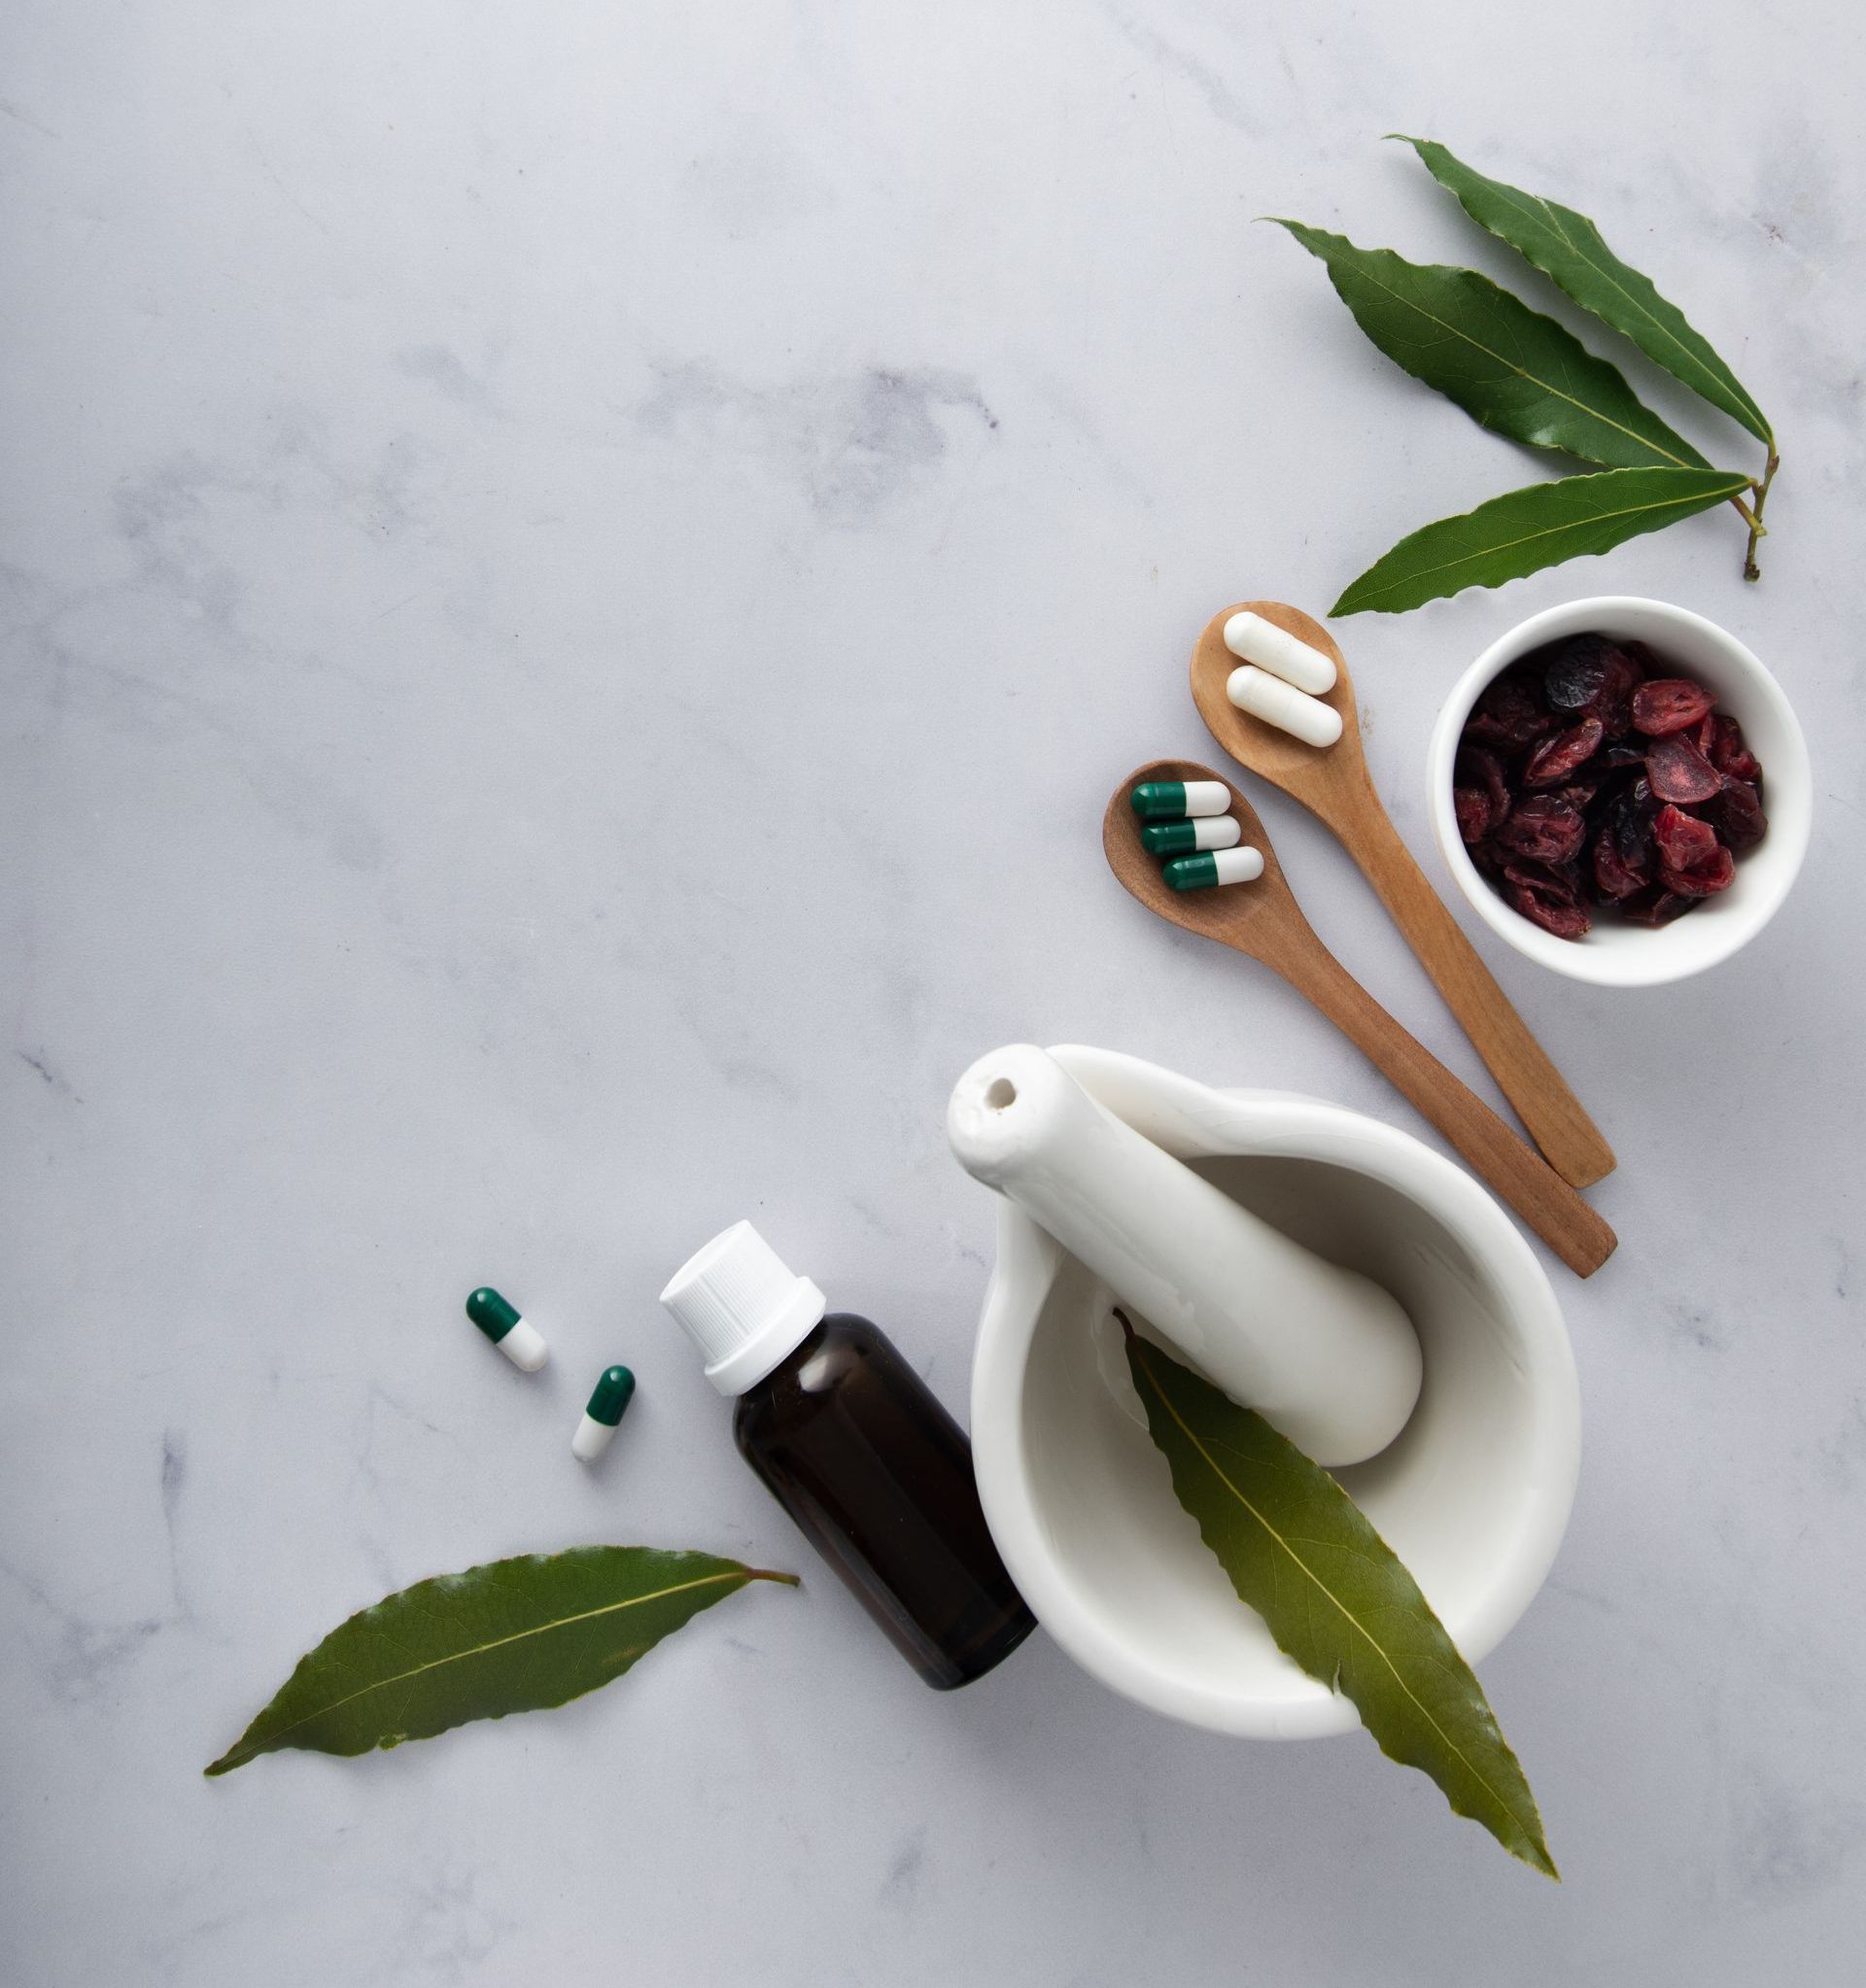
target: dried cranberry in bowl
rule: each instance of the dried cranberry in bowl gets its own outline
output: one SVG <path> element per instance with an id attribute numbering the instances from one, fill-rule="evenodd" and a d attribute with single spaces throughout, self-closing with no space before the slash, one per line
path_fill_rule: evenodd
<path id="1" fill-rule="evenodd" d="M 1479 696 L 1462 734 L 1454 796 L 1459 832 L 1475 866 L 1517 912 L 1563 939 L 1582 939 L 1599 913 L 1648 927 L 1671 922 L 1732 885 L 1738 858 L 1764 839 L 1763 773 L 1735 718 L 1716 711 L 1711 691 L 1641 644 L 1590 632 L 1564 637 L 1511 663 Z"/>

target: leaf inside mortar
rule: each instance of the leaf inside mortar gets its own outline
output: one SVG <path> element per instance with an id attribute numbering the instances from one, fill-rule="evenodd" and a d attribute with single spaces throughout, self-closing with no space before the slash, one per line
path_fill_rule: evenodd
<path id="1" fill-rule="evenodd" d="M 1154 1441 L 1167 1461 L 1175 1493 L 1243 1601 L 1261 1615 L 1279 1648 L 1308 1675 L 1350 1697 L 1384 1754 L 1433 1778 L 1456 1812 L 1482 1824 L 1511 1855 L 1559 1881 L 1533 1794 L 1477 1681 L 1408 1572 L 1338 1482 L 1268 1424 L 1146 1339 L 1120 1313 L 1128 1360 Z"/>

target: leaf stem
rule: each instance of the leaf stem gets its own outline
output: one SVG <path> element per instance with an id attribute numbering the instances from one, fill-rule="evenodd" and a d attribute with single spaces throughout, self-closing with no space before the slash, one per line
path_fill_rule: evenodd
<path id="1" fill-rule="evenodd" d="M 1739 510 L 1744 512 L 1750 526 L 1750 533 L 1745 555 L 1744 577 L 1753 583 L 1761 576 L 1756 558 L 1758 539 L 1768 533 L 1761 520 L 1769 490 L 1780 462 L 1779 453 L 1771 443 L 1763 476 L 1751 485 L 1754 495 L 1753 511 L 1733 497 Z"/>

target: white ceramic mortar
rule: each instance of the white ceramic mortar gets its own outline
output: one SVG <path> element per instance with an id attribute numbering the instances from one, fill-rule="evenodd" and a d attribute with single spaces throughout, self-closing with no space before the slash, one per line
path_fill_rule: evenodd
<path id="1" fill-rule="evenodd" d="M 1572 1352 L 1548 1279 L 1513 1224 L 1476 1181 L 1406 1134 L 1334 1105 L 1269 1092 L 1221 1091 L 1116 1052 L 1067 1045 L 1051 1051 L 1098 1102 L 1313 1250 L 1386 1285 L 1410 1315 L 1424 1347 L 1425 1380 L 1418 1407 L 1398 1440 L 1378 1457 L 1336 1473 L 1415 1577 L 1467 1660 L 1480 1661 L 1519 1619 L 1552 1565 L 1572 1505 L 1579 1459 L 1579 1401 Z M 1352 1730 L 1354 1706 L 1304 1675 L 1276 1650 L 1261 1619 L 1241 1605 L 1176 1498 L 1127 1382 L 1107 1288 L 1010 1202 L 999 1199 L 997 1259 L 981 1320 L 973 1373 L 972 1436 L 982 1500 L 1005 1562 L 1045 1628 L 1087 1670 L 1138 1703 L 1213 1731 L 1262 1738 L 1315 1737 Z"/>

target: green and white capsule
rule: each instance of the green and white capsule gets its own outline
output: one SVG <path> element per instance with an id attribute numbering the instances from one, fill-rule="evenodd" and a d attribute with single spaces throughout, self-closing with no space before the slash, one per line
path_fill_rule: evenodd
<path id="1" fill-rule="evenodd" d="M 1150 853 L 1161 858 L 1231 848 L 1242 840 L 1241 824 L 1233 817 L 1228 814 L 1175 821 L 1148 822 L 1141 827 L 1142 843 Z"/>
<path id="2" fill-rule="evenodd" d="M 536 1372 L 548 1359 L 548 1345 L 540 1333 L 497 1290 L 483 1286 L 471 1292 L 466 1302 L 466 1313 L 473 1324 L 516 1366 L 526 1372 Z"/>
<path id="3" fill-rule="evenodd" d="M 1253 847 L 1232 847 L 1210 852 L 1184 856 L 1164 864 L 1162 874 L 1165 880 L 1175 891 L 1185 891 L 1254 880 L 1262 874 L 1265 862 L 1261 851 Z"/>
<path id="4" fill-rule="evenodd" d="M 1188 782 L 1166 781 L 1138 782 L 1130 792 L 1130 805 L 1145 820 L 1168 820 L 1225 815 L 1231 804 L 1230 792 L 1224 782 L 1208 780 Z"/>
<path id="5" fill-rule="evenodd" d="M 570 1444 L 573 1457 L 586 1463 L 595 1461 L 607 1447 L 635 1393 L 636 1382 L 631 1369 L 619 1364 L 606 1369 L 599 1379 Z"/>

